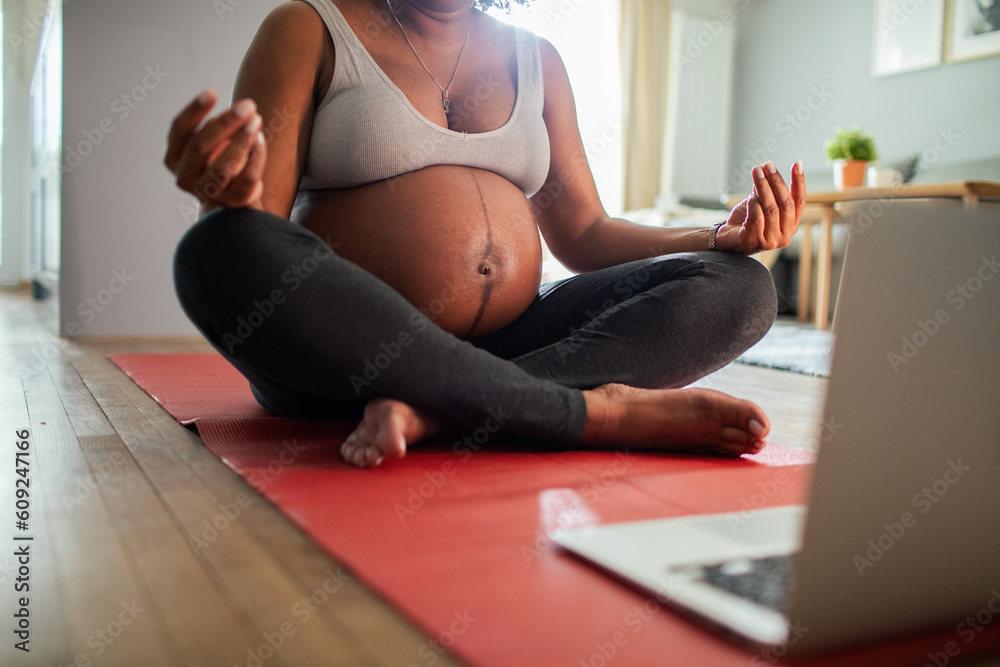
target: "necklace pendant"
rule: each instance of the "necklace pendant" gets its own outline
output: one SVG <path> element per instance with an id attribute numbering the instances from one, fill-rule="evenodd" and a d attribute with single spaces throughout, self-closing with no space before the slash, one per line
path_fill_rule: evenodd
<path id="1" fill-rule="evenodd" d="M 450 114 L 450 102 L 448 92 L 444 91 L 442 94 L 442 102 L 445 114 L 448 115 Z"/>

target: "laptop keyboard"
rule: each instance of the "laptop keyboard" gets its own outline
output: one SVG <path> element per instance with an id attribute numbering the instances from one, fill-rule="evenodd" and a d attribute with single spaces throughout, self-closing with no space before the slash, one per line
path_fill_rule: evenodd
<path id="1" fill-rule="evenodd" d="M 684 569 L 695 575 L 697 579 L 735 595 L 781 612 L 785 611 L 789 594 L 793 586 L 793 568 L 794 554 L 768 557 L 736 560 L 710 565 L 689 566 Z"/>

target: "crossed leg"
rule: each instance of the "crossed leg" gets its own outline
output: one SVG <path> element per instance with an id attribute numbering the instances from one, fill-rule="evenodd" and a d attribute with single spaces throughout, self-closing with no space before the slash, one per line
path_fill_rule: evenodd
<path id="1" fill-rule="evenodd" d="M 584 391 L 588 420 L 580 439 L 580 446 L 641 446 L 736 455 L 759 450 L 768 429 L 767 418 L 757 406 L 712 390 L 677 389 L 726 365 L 761 338 L 773 322 L 777 306 L 773 283 L 767 270 L 751 258 L 721 253 L 687 253 L 642 260 L 544 285 L 532 305 L 511 326 L 472 343 L 508 360 L 535 376 Z M 362 421 L 343 446 L 344 457 L 357 465 L 377 465 L 386 456 L 404 456 L 407 447 L 437 431 L 444 421 L 396 399 L 376 399 L 367 404 Z"/>

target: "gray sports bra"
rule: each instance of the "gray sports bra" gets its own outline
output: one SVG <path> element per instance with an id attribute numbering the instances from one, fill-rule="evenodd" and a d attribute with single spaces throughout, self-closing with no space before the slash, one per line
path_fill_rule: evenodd
<path id="1" fill-rule="evenodd" d="M 421 115 L 376 63 L 331 0 L 305 0 L 319 13 L 332 37 L 335 48 L 335 66 L 330 89 L 315 112 L 306 163 L 299 190 L 356 187 L 433 165 L 460 165 L 488 170 L 508 179 L 530 197 L 543 187 L 550 161 L 548 136 L 542 115 L 544 100 L 542 70 L 537 37 L 528 31 L 516 29 L 517 67 L 518 75 L 516 101 L 510 118 L 501 128 L 481 133 L 462 133 L 441 127 Z"/>

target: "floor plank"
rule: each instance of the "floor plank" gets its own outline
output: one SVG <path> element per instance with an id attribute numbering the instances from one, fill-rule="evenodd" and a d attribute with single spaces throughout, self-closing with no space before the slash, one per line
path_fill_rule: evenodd
<path id="1" fill-rule="evenodd" d="M 60 578 L 52 549 L 52 526 L 46 515 L 45 501 L 40 491 L 42 487 L 36 456 L 38 443 L 33 434 L 19 368 L 0 332 L 0 436 L 4 441 L 0 463 L 0 506 L 5 512 L 4 520 L 0 522 L 0 539 L 2 543 L 0 566 L 0 615 L 5 619 L 15 619 L 15 613 L 20 613 L 20 597 L 28 598 L 29 636 L 12 639 L 8 634 L 0 646 L 0 665 L 27 664 L 52 665 L 69 663 L 73 654 L 61 603 L 64 598 L 59 589 Z M 28 432 L 29 451 L 27 477 L 30 504 L 28 531 L 19 531 L 7 511 L 15 509 L 15 460 L 17 433 Z M 23 576 L 15 552 L 19 546 L 15 537 L 32 536 L 29 581 L 16 581 Z M 25 646 L 29 652 L 25 653 L 15 648 L 15 643 L 26 638 L 29 642 Z M 0 331 L 4 330 L 4 317 L 0 311 Z"/>
<path id="2" fill-rule="evenodd" d="M 107 506 L 102 492 L 96 492 L 92 500 L 75 505 L 63 499 L 75 497 L 81 481 L 94 479 L 94 472 L 87 464 L 58 395 L 52 390 L 46 374 L 31 362 L 21 365 L 21 375 L 38 458 L 39 488 L 52 529 L 50 537 L 63 593 L 62 604 L 70 610 L 68 619 L 74 661 L 96 661 L 108 665 L 172 665 L 180 663 L 177 648 L 159 624 L 155 605 Z M 19 346 L 18 357 L 25 360 L 34 358 L 31 351 Z"/>

